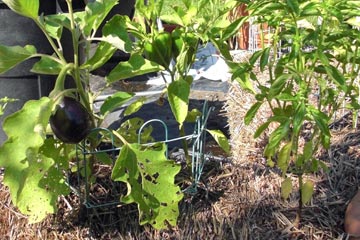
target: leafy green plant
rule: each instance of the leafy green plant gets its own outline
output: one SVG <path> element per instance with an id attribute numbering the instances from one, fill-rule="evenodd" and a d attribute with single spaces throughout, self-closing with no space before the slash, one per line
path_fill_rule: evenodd
<path id="1" fill-rule="evenodd" d="M 79 136 L 70 136 L 79 130 L 80 123 L 86 123 L 86 129 L 81 129 L 81 135 L 85 136 L 89 131 L 91 127 L 97 127 L 101 125 L 106 115 L 132 98 L 135 94 L 123 92 L 117 92 L 106 99 L 99 112 L 93 112 L 93 102 L 100 93 L 91 91 L 90 86 L 90 72 L 100 67 L 107 62 L 117 49 L 128 52 L 134 47 L 126 28 L 124 16 L 115 16 L 102 27 L 102 36 L 98 38 L 95 34 L 108 13 L 118 2 L 117 0 L 105 1 L 99 0 L 89 3 L 83 11 L 74 13 L 71 0 L 66 0 L 70 12 L 61 14 L 45 16 L 38 16 L 39 1 L 15 0 L 4 1 L 14 12 L 33 20 L 42 31 L 55 51 L 52 55 L 38 53 L 35 47 L 31 45 L 23 46 L 8 46 L 0 45 L 0 73 L 5 72 L 18 64 L 31 58 L 39 58 L 30 71 L 40 74 L 48 74 L 57 76 L 54 88 L 49 97 L 28 101 L 21 110 L 7 117 L 3 124 L 3 128 L 8 137 L 7 141 L 0 147 L 0 166 L 5 167 L 4 183 L 10 190 L 12 201 L 23 213 L 29 216 L 30 223 L 40 221 L 48 214 L 55 212 L 58 196 L 69 194 L 69 189 L 64 172 L 68 170 L 75 148 L 74 144 L 82 140 Z M 179 168 L 170 160 L 167 164 L 174 164 L 173 172 L 169 172 L 166 164 L 160 164 L 157 173 L 160 184 L 173 187 L 176 191 L 167 193 L 172 202 L 168 207 L 161 204 L 161 211 L 168 213 L 166 217 L 171 219 L 173 225 L 178 215 L 178 211 L 173 211 L 182 197 L 179 187 L 174 184 L 174 178 Z M 145 59 L 140 55 L 133 55 L 127 65 L 139 67 L 127 72 L 127 67 L 116 68 L 111 74 L 120 74 L 126 78 L 150 72 L 161 70 L 160 66 Z M 156 194 L 146 201 L 135 200 L 139 206 L 140 212 L 149 207 L 156 214 L 156 203 L 163 202 L 162 197 Z M 66 60 L 63 53 L 67 50 L 61 39 L 66 30 L 71 33 L 73 53 L 73 59 Z M 157 215 L 153 214 L 151 219 L 141 221 L 141 223 L 149 223 L 157 227 L 164 227 L 164 214 Z M 121 136 L 125 127 L 121 126 L 118 131 L 114 131 L 122 143 L 124 151 L 130 150 L 131 143 Z M 146 194 L 141 188 L 130 187 L 133 182 L 129 182 L 128 195 L 135 195 L 141 198 Z M 89 134 L 89 149 L 95 149 L 102 140 Z M 140 173 L 145 176 L 152 175 L 140 166 L 136 169 L 134 165 L 130 176 L 136 176 Z M 128 162 L 118 160 L 114 172 L 114 176 L 118 176 L 117 171 L 121 171 L 127 167 Z M 70 89 L 64 89 L 66 76 L 74 82 L 75 87 Z M 129 115 L 140 108 L 132 106 L 125 111 Z M 138 158 L 144 153 L 135 150 L 131 160 Z M 90 45 L 96 43 L 95 51 L 90 55 Z M 153 192 L 157 185 L 153 184 L 145 189 Z M 156 151 L 148 151 L 149 158 L 153 155 L 159 155 Z M 90 170 L 96 159 L 90 159 Z M 49 126 L 49 119 L 51 120 L 54 133 Z M 125 138 L 136 139 L 133 135 Z M 119 158 L 125 154 L 121 153 Z M 50 137 L 55 135 L 59 137 Z"/>
<path id="2" fill-rule="evenodd" d="M 191 79 L 187 74 L 194 58 L 198 43 L 210 39 L 219 44 L 219 33 L 225 29 L 223 16 L 230 5 L 221 10 L 218 15 L 202 15 L 196 22 L 195 17 L 208 2 L 203 0 L 200 5 L 193 5 L 192 1 L 183 1 L 189 12 L 177 8 L 173 20 L 168 15 L 167 19 L 180 24 L 181 28 L 177 29 L 175 34 L 167 34 L 156 28 L 155 23 L 163 1 L 149 1 L 149 5 L 143 5 L 142 1 L 137 1 L 138 19 L 145 19 L 145 22 L 133 22 L 126 16 L 116 15 L 101 28 L 102 36 L 98 36 L 99 28 L 110 10 L 117 4 L 118 0 L 98 0 L 89 2 L 84 11 L 74 12 L 72 8 L 72 0 L 66 0 L 68 13 L 45 16 L 38 16 L 39 0 L 3 0 L 13 11 L 34 21 L 54 49 L 53 55 L 38 53 L 34 45 L 20 46 L 8 46 L 0 45 L 0 73 L 6 72 L 18 64 L 31 58 L 40 59 L 32 67 L 31 72 L 57 76 L 55 86 L 49 97 L 28 101 L 22 109 L 6 118 L 2 126 L 9 139 L 0 147 L 0 166 L 5 167 L 4 184 L 9 187 L 13 203 L 33 222 L 41 221 L 48 214 L 56 212 L 56 201 L 59 195 L 66 195 L 70 192 L 64 173 L 69 170 L 73 155 L 76 150 L 74 144 L 82 140 L 82 137 L 70 135 L 79 130 L 80 134 L 87 137 L 88 143 L 87 147 L 93 152 L 106 137 L 105 133 L 101 139 L 89 133 L 92 128 L 100 127 L 106 115 L 130 100 L 135 94 L 124 92 L 118 92 L 108 97 L 98 112 L 93 111 L 93 104 L 100 92 L 93 92 L 90 88 L 90 72 L 104 65 L 118 49 L 131 54 L 130 59 L 117 65 L 106 77 L 107 84 L 139 75 L 159 71 L 167 71 L 171 76 L 171 82 L 167 84 L 166 92 L 174 115 L 182 132 L 184 121 L 199 113 L 193 111 L 189 114 L 188 107 Z M 177 204 L 184 197 L 179 187 L 174 182 L 175 176 L 181 168 L 165 157 L 165 144 L 161 143 L 145 147 L 135 143 L 139 119 L 127 120 L 119 129 L 113 131 L 117 145 L 122 147 L 112 171 L 112 180 L 125 182 L 128 187 L 126 196 L 119 199 L 125 203 L 137 203 L 140 215 L 140 224 L 150 224 L 156 228 L 165 228 L 167 224 L 175 225 L 179 213 Z M 64 55 L 67 46 L 63 44 L 62 38 L 66 32 L 70 32 L 73 52 L 73 59 L 67 60 Z M 228 152 L 228 144 L 223 134 L 217 130 L 210 132 Z M 138 110 L 145 99 L 139 99 L 125 110 L 126 116 Z M 236 26 L 227 24 L 224 37 L 236 31 Z M 64 82 L 68 78 L 73 81 L 75 87 L 66 90 Z M 93 155 L 86 167 L 92 171 L 96 159 Z M 138 39 L 134 42 L 130 40 L 129 33 Z M 175 59 L 175 67 L 170 67 L 170 60 Z M 85 124 L 86 128 L 78 130 L 79 125 Z M 152 139 L 147 129 L 146 138 Z M 63 120 L 66 126 L 59 124 Z M 147 31 L 148 25 L 152 31 Z"/>
<path id="3" fill-rule="evenodd" d="M 212 42 L 219 46 L 223 46 L 224 39 L 229 37 L 236 32 L 239 21 L 232 24 L 225 19 L 230 9 L 236 5 L 237 1 L 221 1 L 217 0 L 207 1 L 203 0 L 199 1 L 184 0 L 177 5 L 169 8 L 163 13 L 164 0 L 159 1 L 149 0 L 146 4 L 142 1 L 137 1 L 136 6 L 137 22 L 130 21 L 126 22 L 128 31 L 137 38 L 136 47 L 133 53 L 133 58 L 143 55 L 154 64 L 161 66 L 165 87 L 163 95 L 167 95 L 172 112 L 179 126 L 180 135 L 185 136 L 184 122 L 190 119 L 195 119 L 194 115 L 200 114 L 198 111 L 189 111 L 189 100 L 191 85 L 193 81 L 193 77 L 188 73 L 195 60 L 196 53 L 200 45 L 208 42 Z M 171 32 L 166 32 L 159 24 L 159 20 L 169 24 L 173 24 L 177 27 Z M 122 76 L 110 73 L 107 79 L 110 82 L 124 78 Z M 219 144 L 228 150 L 228 144 L 221 140 Z M 187 142 L 183 143 L 186 155 L 188 153 L 187 148 Z M 118 68 L 129 67 L 129 63 L 125 63 Z M 139 62 L 134 59 L 132 68 L 136 68 L 135 63 Z"/>
<path id="4" fill-rule="evenodd" d="M 271 45 L 255 52 L 247 62 L 236 64 L 229 59 L 229 64 L 233 71 L 232 79 L 238 81 L 242 87 L 256 96 L 256 101 L 247 113 L 244 119 L 245 123 L 250 123 L 262 105 L 267 104 L 272 114 L 265 123 L 258 127 L 254 137 L 260 136 L 266 129 L 270 129 L 269 139 L 264 151 L 270 166 L 276 166 L 281 170 L 284 180 L 281 187 L 282 195 L 285 199 L 291 194 L 293 186 L 291 178 L 292 174 L 297 176 L 299 185 L 299 207 L 295 223 L 296 227 L 300 224 L 302 206 L 310 201 L 314 190 L 314 184 L 307 176 L 312 173 L 327 169 L 326 164 L 315 157 L 320 146 L 327 149 L 331 144 L 330 122 L 334 115 L 345 103 L 347 108 L 355 110 L 359 108 L 358 101 L 359 94 L 358 81 L 360 59 L 359 54 L 359 31 L 355 27 L 359 27 L 359 1 L 337 1 L 327 0 L 321 1 L 279 0 L 277 1 L 240 1 L 248 4 L 249 16 L 242 19 L 253 18 L 257 24 L 267 23 L 272 30 L 271 39 Z M 268 79 L 259 79 L 256 73 L 256 68 L 268 73 Z"/>

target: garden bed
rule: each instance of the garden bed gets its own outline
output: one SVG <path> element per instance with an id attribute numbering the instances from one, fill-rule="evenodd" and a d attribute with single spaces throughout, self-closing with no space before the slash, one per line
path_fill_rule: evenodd
<path id="1" fill-rule="evenodd" d="M 289 201 L 280 200 L 280 185 L 281 179 L 276 171 L 263 164 L 259 158 L 253 157 L 254 161 L 250 161 L 245 164 L 240 164 L 212 161 L 207 164 L 202 180 L 203 185 L 198 195 L 194 197 L 187 196 L 180 205 L 181 214 L 178 227 L 164 231 L 156 231 L 147 226 L 142 227 L 138 226 L 136 205 L 120 206 L 110 214 L 100 216 L 92 215 L 92 221 L 88 222 L 82 217 L 78 215 L 80 207 L 77 197 L 73 195 L 59 200 L 59 212 L 40 224 L 28 225 L 25 217 L 17 212 L 11 205 L 8 190 L 1 185 L 0 220 L 1 224 L 0 235 L 7 239 L 136 239 L 276 239 L 342 239 L 346 236 L 343 230 L 343 219 L 346 206 L 348 202 L 357 191 L 359 170 L 357 166 L 357 160 L 359 156 L 359 131 L 344 128 L 334 131 L 336 139 L 331 149 L 331 155 L 324 155 L 331 167 L 330 175 L 320 174 L 315 178 L 316 188 L 312 202 L 304 208 L 304 224 L 302 229 L 297 229 L 292 226 L 297 205 L 297 198 L 294 194 Z M 259 146 L 258 155 L 262 151 Z M 113 225 L 107 225 L 110 221 Z"/>
<path id="2" fill-rule="evenodd" d="M 334 140 L 329 151 L 320 152 L 319 156 L 330 166 L 330 174 L 320 173 L 314 176 L 315 188 L 314 196 L 310 204 L 306 205 L 303 210 L 303 223 L 301 229 L 295 228 L 292 224 L 294 220 L 298 202 L 295 190 L 288 201 L 282 200 L 280 194 L 280 184 L 282 180 L 277 169 L 269 168 L 262 157 L 264 142 L 256 142 L 249 137 L 237 142 L 237 147 L 243 151 L 229 162 L 230 158 L 218 158 L 211 160 L 206 164 L 201 181 L 198 194 L 194 196 L 186 195 L 180 205 L 180 215 L 177 227 L 162 231 L 157 231 L 148 226 L 139 226 L 136 205 L 120 205 L 115 208 L 107 209 L 86 215 L 77 196 L 73 194 L 59 200 L 59 210 L 57 214 L 48 217 L 46 221 L 38 224 L 28 225 L 26 217 L 17 212 L 11 204 L 8 190 L 1 184 L 0 220 L 1 226 L 0 235 L 8 239 L 151 239 L 341 239 L 346 237 L 343 228 L 344 215 L 347 204 L 357 191 L 359 170 L 357 164 L 359 156 L 360 134 L 359 129 L 351 129 L 352 124 L 351 119 L 348 115 L 331 128 Z M 106 168 L 98 166 L 99 174 L 98 180 L 104 179 L 109 172 Z M 210 141 L 209 148 L 216 157 L 222 155 Z M 97 187 L 93 193 L 103 196 L 102 187 Z M 243 96 L 243 103 L 237 103 L 246 106 L 247 98 Z M 227 102 L 227 111 L 232 112 Z M 233 89 L 232 94 L 228 94 L 229 98 L 235 94 Z M 224 108 L 218 105 L 219 112 Z M 236 111 L 240 118 L 242 112 Z M 179 178 L 186 172 L 180 172 Z"/>

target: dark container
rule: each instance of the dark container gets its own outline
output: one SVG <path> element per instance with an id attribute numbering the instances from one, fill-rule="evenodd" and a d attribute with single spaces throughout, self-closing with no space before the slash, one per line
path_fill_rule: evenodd
<path id="1" fill-rule="evenodd" d="M 119 0 L 119 4 L 116 5 L 109 13 L 99 28 L 98 32 L 96 34 L 97 37 L 101 36 L 101 30 L 108 20 L 109 21 L 115 14 L 127 16 L 131 19 L 133 18 L 135 9 L 135 4 L 136 0 Z M 116 63 L 120 61 L 125 61 L 129 59 L 130 55 L 124 52 L 119 50 L 120 51 L 116 51 L 112 58 L 110 59 L 108 64 L 110 64 L 112 69 L 112 63 Z M 72 0 L 72 4 L 74 11 L 83 11 L 86 5 L 83 0 Z M 58 0 L 59 7 L 62 12 L 68 12 L 68 8 L 67 5 L 66 0 Z M 72 47 L 70 47 L 70 52 L 65 52 L 65 56 L 68 61 L 72 56 Z M 67 42 L 71 41 L 69 37 L 66 36 L 70 33 L 65 33 L 63 37 L 63 42 Z M 95 0 L 87 0 L 91 2 Z M 106 66 L 103 67 L 106 68 Z"/>
<path id="2" fill-rule="evenodd" d="M 7 97 L 19 99 L 18 101 L 8 104 L 5 110 L 5 114 L 0 117 L 1 127 L 3 121 L 6 116 L 19 110 L 23 106 L 25 102 L 31 99 L 38 99 L 42 96 L 48 95 L 54 85 L 55 80 L 55 76 L 37 75 L 29 71 L 38 59 L 30 59 L 18 65 L 12 69 L 0 75 L 0 98 L 7 96 Z M 8 46 L 17 46 L 34 45 L 39 53 L 44 53 L 51 54 L 53 50 L 42 32 L 31 19 L 21 16 L 9 9 L 5 4 L 0 1 L 0 44 Z M 39 14 L 43 13 L 45 15 L 56 13 L 56 1 L 41 0 L 40 5 Z M 0 145 L 7 139 L 7 137 L 0 126 Z"/>

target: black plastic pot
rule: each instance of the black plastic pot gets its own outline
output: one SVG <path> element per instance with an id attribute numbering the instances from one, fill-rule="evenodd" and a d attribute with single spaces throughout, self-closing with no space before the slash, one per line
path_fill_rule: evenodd
<path id="1" fill-rule="evenodd" d="M 117 14 L 121 15 L 125 15 L 132 19 L 134 15 L 135 8 L 135 4 L 136 0 L 119 0 L 119 4 L 114 7 L 109 13 L 99 28 L 98 32 L 96 34 L 97 37 L 101 36 L 101 30 L 107 21 L 109 21 L 113 16 Z M 116 51 L 112 58 L 109 61 L 107 65 L 103 67 L 107 69 L 107 68 L 112 68 L 114 64 L 120 61 L 125 61 L 129 59 L 130 55 L 124 52 L 119 50 L 120 51 Z M 85 5 L 83 0 L 73 0 L 72 3 L 74 11 L 81 11 L 85 9 Z M 68 8 L 67 5 L 66 0 L 57 0 L 61 11 L 64 12 L 68 12 Z M 70 34 L 66 32 L 63 37 L 62 42 L 66 44 L 66 43 L 71 42 L 71 38 L 67 36 Z M 71 59 L 72 55 L 71 51 L 64 53 L 67 60 Z M 95 74 L 101 74 L 105 69 L 99 69 Z M 87 0 L 91 2 L 95 0 Z M 72 49 L 71 45 L 68 49 Z M 112 65 L 110 67 L 108 65 Z"/>
<path id="2" fill-rule="evenodd" d="M 38 99 L 42 96 L 48 95 L 54 85 L 55 77 L 42 75 L 40 76 L 30 72 L 33 65 L 37 60 L 36 59 L 32 59 L 19 64 L 14 68 L 3 74 L 0 74 L 0 98 L 7 96 L 7 97 L 19 99 L 18 101 L 7 105 L 4 115 L 0 117 L 0 121 L 1 123 L 6 116 L 20 109 L 27 100 L 34 99 Z M 52 53 L 53 51 L 45 36 L 31 19 L 19 15 L 10 10 L 5 4 L 0 1 L 0 44 L 8 46 L 24 46 L 29 44 L 35 46 L 39 53 Z M 56 13 L 56 1 L 41 0 L 39 13 L 43 13 L 44 15 Z M 0 144 L 5 141 L 7 137 L 0 126 Z"/>
<path id="3" fill-rule="evenodd" d="M 110 12 L 106 20 L 105 21 L 109 20 L 112 16 L 116 14 L 125 15 L 129 16 L 131 18 L 133 17 L 134 13 L 135 0 L 119 0 L 119 4 L 114 7 Z M 72 0 L 72 4 L 74 11 L 83 11 L 86 5 L 84 1 L 85 0 Z M 61 11 L 66 12 L 68 12 L 68 8 L 67 5 L 66 0 L 57 0 L 60 7 Z M 95 0 L 88 0 L 88 2 L 92 2 Z"/>

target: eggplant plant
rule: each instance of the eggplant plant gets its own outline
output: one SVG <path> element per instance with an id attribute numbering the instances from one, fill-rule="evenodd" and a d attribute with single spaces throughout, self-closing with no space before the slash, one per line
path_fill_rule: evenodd
<path id="1" fill-rule="evenodd" d="M 264 153 L 270 166 L 277 166 L 281 171 L 284 178 L 281 187 L 281 196 L 286 199 L 292 194 L 293 185 L 292 176 L 297 176 L 298 182 L 299 207 L 294 222 L 295 227 L 300 225 L 302 207 L 311 200 L 314 189 L 314 184 L 310 177 L 312 173 L 329 170 L 326 163 L 317 158 L 318 151 L 321 147 L 327 149 L 331 143 L 331 136 L 329 125 L 336 112 L 344 106 L 348 109 L 356 112 L 359 108 L 359 91 L 358 82 L 360 57 L 359 25 L 360 1 L 328 0 L 319 1 L 315 0 L 311 1 L 296 0 L 256 1 L 240 1 L 246 4 L 250 15 L 242 19 L 252 18 L 257 24 L 267 23 L 271 30 L 270 46 L 261 49 L 253 53 L 248 62 L 237 64 L 228 59 L 233 72 L 232 79 L 239 82 L 242 87 L 255 96 L 256 101 L 248 111 L 244 120 L 247 125 L 253 120 L 261 106 L 267 104 L 272 114 L 265 123 L 259 126 L 253 137 L 259 137 L 266 129 L 270 129 L 269 138 Z M 259 79 L 256 73 L 257 69 L 268 74 L 268 79 Z M 262 42 L 265 37 L 261 36 Z"/>
<path id="2" fill-rule="evenodd" d="M 188 0 L 183 0 L 175 6 L 168 6 L 168 11 L 163 13 L 164 0 L 150 0 L 148 1 L 137 1 L 136 6 L 135 19 L 138 21 L 126 21 L 128 31 L 137 39 L 133 54 L 129 62 L 121 64 L 107 77 L 108 82 L 116 81 L 125 77 L 119 70 L 128 68 L 132 70 L 138 62 L 137 57 L 143 56 L 152 63 L 161 67 L 162 71 L 160 72 L 165 86 L 162 96 L 167 96 L 173 115 L 178 124 L 180 136 L 185 136 L 184 122 L 196 119 L 200 112 L 195 109 L 189 109 L 189 99 L 193 78 L 189 72 L 196 59 L 196 54 L 199 47 L 212 41 L 222 52 L 221 48 L 227 48 L 226 40 L 236 33 L 241 20 L 230 23 L 227 19 L 227 15 L 230 10 L 238 4 L 237 1 L 203 0 L 198 1 Z M 229 153 L 229 146 L 225 136 L 220 130 L 207 130 L 225 151 Z M 162 26 L 162 21 L 177 26 L 170 32 L 166 31 Z M 186 155 L 188 152 L 187 141 L 183 141 L 183 145 Z M 131 68 L 128 63 L 132 64 Z"/>
<path id="3" fill-rule="evenodd" d="M 39 53 L 33 45 L 19 46 L 10 46 L 0 45 L 0 73 L 6 72 L 18 64 L 31 58 L 39 59 L 30 70 L 36 74 L 56 75 L 56 83 L 49 96 L 26 102 L 22 109 L 8 116 L 3 123 L 3 128 L 8 138 L 0 148 L 0 166 L 5 168 L 3 183 L 10 188 L 12 202 L 23 214 L 28 215 L 30 222 L 37 222 L 56 211 L 58 196 L 69 194 L 70 189 L 66 180 L 66 173 L 70 168 L 76 143 L 86 140 L 91 151 L 96 149 L 102 140 L 90 133 L 91 129 L 101 126 L 106 115 L 130 100 L 135 94 L 126 92 L 117 92 L 106 98 L 98 113 L 94 111 L 93 104 L 101 92 L 93 92 L 90 87 L 90 73 L 102 66 L 119 50 L 130 54 L 130 60 L 119 63 L 106 77 L 108 86 L 120 80 L 152 72 L 167 71 L 171 76 L 171 82 L 167 84 L 166 90 L 172 110 L 181 130 L 185 120 L 191 118 L 195 111 L 188 111 L 189 96 L 192 79 L 187 73 L 193 61 L 198 43 L 211 40 L 219 46 L 224 46 L 225 38 L 236 32 L 236 24 L 229 24 L 224 20 L 225 12 L 233 5 L 228 5 L 214 16 L 209 13 L 202 15 L 198 14 L 208 1 L 201 1 L 200 6 L 191 1 L 183 1 L 189 12 L 175 8 L 177 14 L 173 20 L 168 16 L 169 21 L 177 22 L 181 27 L 171 34 L 164 33 L 154 25 L 159 15 L 163 1 L 148 1 L 150 5 L 144 5 L 141 1 L 137 1 L 136 10 L 140 22 L 131 21 L 127 16 L 116 15 L 104 24 L 103 22 L 110 10 L 117 4 L 119 0 L 101 0 L 89 1 L 84 10 L 75 12 L 71 0 L 66 0 L 68 13 L 45 16 L 38 16 L 39 0 L 3 0 L 5 4 L 16 13 L 33 20 L 47 38 L 54 51 L 51 55 Z M 175 178 L 181 166 L 166 158 L 165 151 L 165 143 L 157 143 L 151 146 L 146 146 L 134 143 L 133 139 L 138 139 L 130 133 L 137 134 L 135 130 L 129 131 L 128 126 L 137 126 L 130 120 L 112 132 L 121 146 L 121 151 L 113 167 L 111 176 L 113 180 L 125 182 L 128 187 L 126 195 L 119 200 L 124 203 L 137 203 L 141 224 L 149 224 L 158 229 L 165 228 L 169 225 L 175 225 L 179 214 L 178 203 L 183 197 L 180 187 L 175 184 Z M 68 51 L 61 38 L 70 31 L 73 56 L 70 60 L 63 54 Z M 221 132 L 212 129 L 213 136 L 228 151 L 227 141 Z M 130 114 L 138 110 L 144 100 L 140 99 L 129 106 L 124 113 Z M 72 80 L 74 88 L 65 88 L 65 81 Z M 175 67 L 170 67 L 171 58 L 176 61 Z M 136 41 L 130 40 L 129 33 L 135 37 Z M 89 159 L 90 169 L 95 159 Z M 197 22 L 196 15 L 201 16 Z"/>
<path id="4" fill-rule="evenodd" d="M 30 71 L 39 74 L 57 75 L 55 85 L 49 96 L 26 102 L 22 109 L 8 116 L 4 121 L 2 126 L 8 138 L 0 148 L 0 166 L 5 168 L 3 183 L 9 187 L 12 201 L 23 214 L 28 215 L 30 222 L 38 222 L 56 210 L 58 196 L 69 194 L 70 189 L 66 180 L 66 172 L 69 170 L 76 144 L 87 138 L 90 149 L 95 150 L 102 140 L 88 134 L 92 128 L 100 127 L 106 115 L 132 98 L 135 94 L 126 92 L 117 92 L 107 98 L 98 113 L 94 111 L 93 104 L 100 92 L 93 92 L 90 88 L 90 73 L 105 64 L 117 50 L 131 53 L 136 46 L 130 39 L 126 28 L 129 20 L 127 16 L 116 15 L 99 29 L 110 10 L 117 4 L 119 0 L 98 0 L 89 2 L 83 11 L 73 12 L 72 0 L 66 0 L 68 13 L 45 16 L 38 16 L 39 0 L 4 0 L 5 4 L 16 13 L 33 20 L 42 31 L 53 48 L 53 55 L 39 53 L 31 43 L 25 46 L 10 46 L 0 45 L 0 73 L 6 72 L 18 64 L 31 58 L 38 59 Z M 175 176 L 180 170 L 180 166 L 165 157 L 165 147 L 163 143 L 145 147 L 130 141 L 136 137 L 126 135 L 120 126 L 119 130 L 113 130 L 122 146 L 121 152 L 112 171 L 113 180 L 121 180 L 129 184 L 128 192 L 121 202 L 138 204 L 142 224 L 148 223 L 157 228 L 164 228 L 169 223 L 175 226 L 178 214 L 178 203 L 182 198 L 181 190 L 174 182 Z M 120 74 L 126 78 L 151 72 L 162 70 L 162 66 L 146 59 L 139 54 L 133 54 L 131 59 L 126 63 L 131 69 L 120 64 L 110 75 Z M 70 31 L 73 54 L 73 58 L 68 61 L 64 54 L 68 45 L 63 45 L 62 36 Z M 129 114 L 139 109 L 139 101 L 135 105 L 131 104 L 125 112 Z M 73 81 L 73 88 L 65 88 L 65 79 Z M 112 78 L 110 84 L 116 81 Z M 102 35 L 98 36 L 101 30 Z"/>

